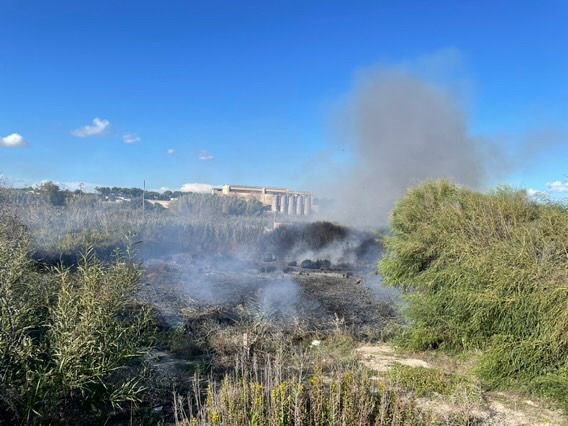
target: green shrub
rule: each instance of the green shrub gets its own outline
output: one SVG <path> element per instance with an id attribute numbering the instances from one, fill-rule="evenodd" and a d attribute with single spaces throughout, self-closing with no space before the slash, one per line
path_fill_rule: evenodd
<path id="1" fill-rule="evenodd" d="M 419 397 L 428 397 L 436 394 L 446 396 L 458 396 L 463 399 L 470 401 L 474 400 L 479 401 L 481 398 L 481 389 L 475 382 L 466 377 L 447 373 L 441 370 L 433 368 L 413 367 L 396 364 L 388 372 L 389 377 L 395 385 L 396 384 L 405 390 L 410 390 Z"/>
<path id="2" fill-rule="evenodd" d="M 431 413 L 417 407 L 412 399 L 401 395 L 399 391 L 371 378 L 365 370 L 357 369 L 338 372 L 329 377 L 317 372 L 304 378 L 298 377 L 283 378 L 273 370 L 267 369 L 251 376 L 227 375 L 220 384 L 209 381 L 204 384 L 196 384 L 194 391 L 185 397 L 174 395 L 175 424 L 179 426 L 220 425 L 254 425 L 258 426 L 317 425 L 369 426 L 374 425 L 427 425 L 436 424 L 436 420 Z M 465 421 L 457 424 L 469 424 Z"/>
<path id="3" fill-rule="evenodd" d="M 40 273 L 29 257 L 29 242 L 26 230 L 12 217 L 0 213 L 0 417 L 21 423 L 52 422 L 64 416 L 67 422 L 76 414 L 84 416 L 108 413 L 112 409 L 120 409 L 123 402 L 137 402 L 143 389 L 137 378 L 139 373 L 131 361 L 142 354 L 148 338 L 146 331 L 148 318 L 143 309 L 133 313 L 127 305 L 140 275 L 138 268 L 126 259 L 116 258 L 114 264 L 104 265 L 87 252 L 76 271 L 62 270 Z"/>
<path id="4" fill-rule="evenodd" d="M 548 394 L 543 383 L 556 383 L 555 389 L 565 389 L 568 363 L 568 209 L 561 204 L 531 202 L 524 191 L 501 189 L 489 194 L 476 193 L 443 181 L 426 183 L 410 191 L 397 205 L 392 216 L 392 236 L 386 239 L 386 254 L 379 266 L 386 283 L 404 289 L 407 297 L 407 313 L 411 326 L 401 340 L 415 349 L 484 349 L 479 372 L 490 383 L 496 386 L 521 384 L 541 394 Z M 564 403 L 568 403 L 568 392 L 551 392 Z"/>

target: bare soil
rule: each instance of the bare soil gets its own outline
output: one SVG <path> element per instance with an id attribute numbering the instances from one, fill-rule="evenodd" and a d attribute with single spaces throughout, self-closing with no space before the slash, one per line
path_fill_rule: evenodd
<path id="1" fill-rule="evenodd" d="M 451 413 L 462 412 L 467 409 L 478 419 L 480 424 L 485 425 L 526 426 L 533 425 L 568 425 L 568 418 L 561 410 L 549 407 L 545 402 L 510 392 L 483 392 L 482 401 L 472 406 L 466 406 L 451 402 L 449 398 L 418 398 L 419 405 L 438 414 L 441 418 L 448 417 Z M 460 362 L 443 355 L 435 355 L 431 353 L 416 353 L 406 354 L 396 351 L 393 346 L 386 344 L 361 345 L 355 350 L 361 363 L 381 375 L 385 375 L 394 365 L 398 364 L 413 367 L 436 368 L 451 374 L 464 374 L 470 367 L 467 361 Z"/>

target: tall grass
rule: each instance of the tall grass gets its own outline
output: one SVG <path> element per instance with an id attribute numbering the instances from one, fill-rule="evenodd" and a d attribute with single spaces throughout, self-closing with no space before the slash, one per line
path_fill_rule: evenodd
<path id="1" fill-rule="evenodd" d="M 142 254 L 164 253 L 168 251 L 208 251 L 235 250 L 244 245 L 255 244 L 260 240 L 270 223 L 270 218 L 263 214 L 264 208 L 260 203 L 241 199 L 203 194 L 188 194 L 175 201 L 169 209 L 147 205 L 143 215 L 140 200 L 120 203 L 109 202 L 94 194 L 69 194 L 63 206 L 53 205 L 41 194 L 29 193 L 21 190 L 1 189 L 0 203 L 13 209 L 24 224 L 29 228 L 33 238 L 34 247 L 39 257 L 48 260 L 54 255 L 58 258 L 61 253 L 72 257 L 71 262 L 75 261 L 78 253 L 85 250 L 88 245 L 94 245 L 98 257 L 107 259 L 115 248 L 124 248 L 123 242 L 128 238 L 142 243 L 138 251 Z"/>
<path id="2" fill-rule="evenodd" d="M 124 403 L 138 402 L 143 388 L 138 378 L 138 370 L 132 361 L 142 355 L 147 342 L 148 316 L 144 310 L 130 311 L 128 304 L 139 277 L 140 270 L 125 258 L 116 257 L 112 264 L 102 264 L 89 252 L 83 257 L 77 270 L 73 272 L 63 269 L 40 272 L 29 256 L 30 243 L 27 231 L 12 215 L 0 211 L 0 418 L 15 423 L 54 422 L 60 420 L 71 421 L 76 415 L 83 419 L 121 409 Z"/>
<path id="3" fill-rule="evenodd" d="M 555 398 L 568 407 L 568 208 L 559 204 L 542 204 L 530 200 L 524 191 L 500 189 L 488 194 L 476 193 L 443 181 L 426 183 L 410 191 L 397 205 L 392 216 L 392 236 L 386 240 L 386 255 L 379 264 L 386 283 L 406 289 L 408 304 L 407 313 L 412 325 L 402 341 L 415 349 L 480 349 L 484 351 L 479 372 L 493 386 L 519 386 Z"/>
<path id="4" fill-rule="evenodd" d="M 220 382 L 195 376 L 193 390 L 186 396 L 174 394 L 175 423 L 179 426 L 216 425 L 244 425 L 271 426 L 302 425 L 423 425 L 434 424 L 435 420 L 430 413 L 418 408 L 412 398 L 403 395 L 400 391 L 374 379 L 363 368 L 354 368 L 332 372 L 325 374 L 320 370 L 304 375 L 301 371 L 294 375 L 286 371 L 274 358 L 260 368 L 253 361 L 253 367 L 244 369 L 237 365 L 235 373 L 226 375 Z"/>

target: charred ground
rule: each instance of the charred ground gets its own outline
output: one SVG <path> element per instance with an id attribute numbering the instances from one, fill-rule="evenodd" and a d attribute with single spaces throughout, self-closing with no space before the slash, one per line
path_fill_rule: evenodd
<path id="1" fill-rule="evenodd" d="M 149 358 L 161 375 L 162 392 L 167 393 L 173 385 L 181 393 L 188 392 L 196 372 L 207 372 L 220 379 L 234 368 L 235 359 L 245 355 L 248 360 L 273 356 L 294 357 L 294 353 L 303 353 L 314 342 L 337 338 L 338 333 L 351 342 L 353 338 L 369 342 L 380 340 L 388 324 L 397 320 L 397 293 L 383 288 L 377 274 L 375 261 L 381 250 L 381 239 L 376 235 L 326 222 L 292 224 L 267 233 L 255 244 L 242 245 L 212 252 L 183 252 L 144 259 L 145 271 L 139 296 L 141 302 L 154 307 L 160 331 L 160 342 Z"/>

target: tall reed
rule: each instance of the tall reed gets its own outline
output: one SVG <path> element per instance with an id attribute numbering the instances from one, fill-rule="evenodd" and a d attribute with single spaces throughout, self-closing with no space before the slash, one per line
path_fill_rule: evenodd
<path id="1" fill-rule="evenodd" d="M 133 312 L 129 308 L 130 298 L 137 284 L 140 270 L 126 258 L 118 257 L 110 264 L 102 264 L 89 251 L 84 255 L 76 271 L 61 269 L 50 269 L 40 272 L 29 256 L 30 243 L 27 231 L 12 215 L 0 211 L 0 418 L 10 423 L 24 423 L 55 422 L 64 417 L 66 421 L 104 416 L 112 410 L 120 410 L 124 405 L 140 401 L 143 385 L 138 379 L 138 370 L 132 362 L 143 354 L 148 340 L 148 316 L 144 310 Z"/>
<path id="2" fill-rule="evenodd" d="M 366 369 L 356 367 L 324 373 L 320 368 L 307 374 L 300 370 L 291 375 L 280 362 L 279 358 L 267 359 L 261 368 L 256 360 L 246 366 L 237 365 L 232 374 L 227 374 L 220 382 L 210 378 L 194 377 L 192 391 L 186 395 L 174 394 L 175 423 L 179 426 L 200 425 L 246 425 L 269 426 L 302 425 L 427 425 L 435 423 L 435 418 L 430 413 L 418 408 L 412 398 L 372 377 Z"/>
<path id="3" fill-rule="evenodd" d="M 396 207 L 392 216 L 392 236 L 386 240 L 386 254 L 379 266 L 386 283 L 406 289 L 408 305 L 407 313 L 411 326 L 400 342 L 416 349 L 448 348 L 454 350 L 480 349 L 484 351 L 478 372 L 493 386 L 519 386 L 559 400 L 568 408 L 568 211 L 566 204 L 534 202 L 524 192 L 503 188 L 487 194 L 478 193 L 441 181 L 425 183 L 409 191 Z"/>

